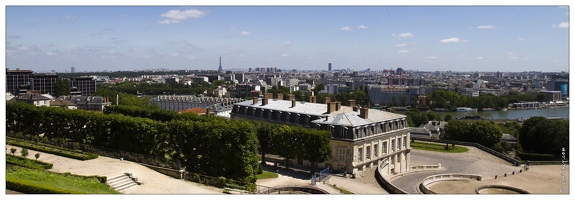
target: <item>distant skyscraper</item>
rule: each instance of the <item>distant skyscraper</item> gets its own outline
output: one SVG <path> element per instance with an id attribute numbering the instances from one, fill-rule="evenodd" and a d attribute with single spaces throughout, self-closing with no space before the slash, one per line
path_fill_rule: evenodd
<path id="1" fill-rule="evenodd" d="M 71 68 L 71 73 L 75 73 L 75 67 L 73 65 Z"/>
<path id="2" fill-rule="evenodd" d="M 223 71 L 221 63 L 221 56 L 220 58 L 219 67 L 218 71 Z"/>
<path id="3" fill-rule="evenodd" d="M 328 63 L 328 71 L 330 71 L 331 73 L 332 69 L 331 63 Z"/>

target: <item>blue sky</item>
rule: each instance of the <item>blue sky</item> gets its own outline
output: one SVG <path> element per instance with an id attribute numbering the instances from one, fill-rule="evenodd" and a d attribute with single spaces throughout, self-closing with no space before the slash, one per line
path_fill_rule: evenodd
<path id="1" fill-rule="evenodd" d="M 370 70 L 394 69 L 398 68 L 429 71 L 442 70 L 465 71 L 567 71 L 569 67 L 569 8 L 560 6 L 69 6 L 65 7 L 47 6 L 12 6 L 8 4 L 5 10 L 6 58 L 6 68 L 30 69 L 34 71 L 69 70 L 72 65 L 79 71 L 166 69 L 217 69 L 220 55 L 224 69 L 244 69 L 259 67 L 276 67 L 280 69 L 316 70 L 326 70 L 329 62 L 334 69 Z"/>

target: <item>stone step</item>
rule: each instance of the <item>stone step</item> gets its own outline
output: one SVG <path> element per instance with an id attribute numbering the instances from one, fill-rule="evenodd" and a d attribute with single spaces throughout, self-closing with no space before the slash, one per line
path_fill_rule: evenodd
<path id="1" fill-rule="evenodd" d="M 117 191 L 122 191 L 138 185 L 140 184 L 133 180 L 135 179 L 129 176 L 132 174 L 128 173 L 124 173 L 124 174 L 116 176 L 113 177 L 107 180 L 107 184 L 112 188 Z"/>

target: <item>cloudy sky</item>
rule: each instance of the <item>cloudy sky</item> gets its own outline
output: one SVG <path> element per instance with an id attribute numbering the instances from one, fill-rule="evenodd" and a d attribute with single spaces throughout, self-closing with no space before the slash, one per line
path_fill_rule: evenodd
<path id="1" fill-rule="evenodd" d="M 30 69 L 37 72 L 54 70 L 63 72 L 73 66 L 79 71 L 166 69 L 218 69 L 220 55 L 224 69 L 245 69 L 259 67 L 276 67 L 280 69 L 326 70 L 329 62 L 334 69 L 370 70 L 394 69 L 398 68 L 429 71 L 442 70 L 465 71 L 567 71 L 569 67 L 569 6 L 323 6 L 113 6 L 26 6 L 16 6 L 18 1 L 10 1 L 5 8 L 6 68 Z"/>

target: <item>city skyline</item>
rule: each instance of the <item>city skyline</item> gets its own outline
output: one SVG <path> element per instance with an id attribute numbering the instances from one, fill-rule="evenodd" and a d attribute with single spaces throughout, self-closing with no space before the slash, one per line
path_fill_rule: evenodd
<path id="1" fill-rule="evenodd" d="M 221 56 L 223 69 L 269 68 L 307 70 L 328 70 L 328 63 L 332 63 L 332 69 L 370 70 L 397 69 L 427 71 L 501 71 L 505 72 L 536 71 L 569 71 L 569 8 L 564 6 L 65 6 L 16 6 L 6 5 L 6 68 L 39 71 L 64 71 L 73 67 L 78 71 L 169 69 L 180 70 L 217 70 Z"/>

